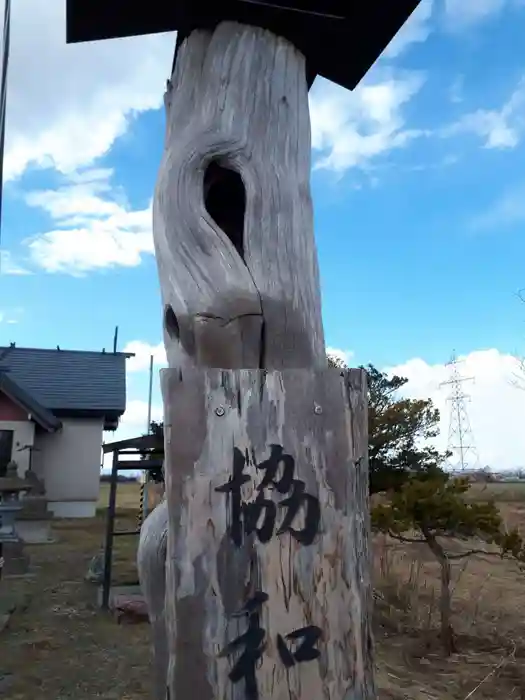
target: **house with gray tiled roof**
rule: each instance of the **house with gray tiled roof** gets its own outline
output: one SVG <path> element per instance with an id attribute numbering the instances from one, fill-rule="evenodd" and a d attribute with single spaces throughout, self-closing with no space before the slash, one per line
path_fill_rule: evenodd
<path id="1" fill-rule="evenodd" d="M 126 407 L 126 358 L 131 355 L 124 353 L 77 351 L 11 347 L 0 347 L 0 477 L 4 474 L 9 461 L 16 462 L 19 476 L 23 477 L 29 469 L 44 483 L 50 512 L 59 517 L 92 517 L 95 512 L 99 489 L 103 430 L 115 430 Z"/>

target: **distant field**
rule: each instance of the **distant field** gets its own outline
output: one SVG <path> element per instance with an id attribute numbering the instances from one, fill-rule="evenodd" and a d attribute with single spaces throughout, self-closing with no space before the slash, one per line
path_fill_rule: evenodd
<path id="1" fill-rule="evenodd" d="M 124 511 L 134 510 L 138 511 L 140 507 L 140 493 L 141 485 L 137 482 L 124 482 L 117 485 L 117 510 Z M 110 484 L 104 481 L 100 486 L 100 491 L 97 509 L 103 509 L 107 508 L 109 500 L 109 490 Z M 154 485 L 148 485 L 148 491 L 150 507 L 153 507 L 158 501 L 158 488 Z"/>
<path id="2" fill-rule="evenodd" d="M 498 482 L 494 483 L 473 483 L 471 490 L 472 495 L 478 500 L 491 499 L 501 503 L 514 503 L 525 502 L 525 482 Z M 117 509 L 124 510 L 138 510 L 140 506 L 140 484 L 136 482 L 124 482 L 117 485 Z M 109 499 L 109 482 L 101 483 L 98 508 L 103 509 L 107 507 Z M 157 487 L 149 485 L 150 499 L 150 506 L 154 505 L 158 500 Z"/>
<path id="3" fill-rule="evenodd" d="M 487 484 L 477 483 L 473 484 L 471 491 L 478 499 L 493 499 L 498 502 L 503 502 L 508 503 L 525 501 L 525 482 L 496 482 Z"/>

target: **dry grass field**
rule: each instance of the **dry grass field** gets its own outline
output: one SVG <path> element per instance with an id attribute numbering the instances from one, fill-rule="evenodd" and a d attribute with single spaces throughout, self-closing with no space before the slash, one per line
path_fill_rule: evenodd
<path id="1" fill-rule="evenodd" d="M 374 540 L 375 630 L 379 700 L 525 700 L 525 575 L 511 562 L 481 557 L 458 563 L 454 572 L 454 620 L 459 639 L 460 653 L 445 660 L 437 642 L 437 568 L 425 547 L 394 543 L 384 538 Z M 35 570 L 34 579 L 1 581 L 0 598 L 13 594 L 25 602 L 0 637 L 0 695 L 12 700 L 94 700 L 146 700 L 152 698 L 148 625 L 120 625 L 109 615 L 102 613 L 95 605 L 95 588 L 83 580 L 90 560 L 103 542 L 104 522 L 103 511 L 93 521 L 61 521 L 55 525 L 56 544 L 29 547 Z M 525 486 L 513 483 L 474 487 L 476 497 L 495 497 L 508 523 L 525 526 Z M 118 485 L 118 527 L 135 528 L 139 503 L 139 487 L 135 484 Z M 136 577 L 134 566 L 136 538 L 118 538 L 115 545 L 115 575 L 118 581 Z M 102 485 L 100 507 L 107 504 L 108 485 Z M 11 674 L 9 690 L 2 690 L 2 675 Z"/>

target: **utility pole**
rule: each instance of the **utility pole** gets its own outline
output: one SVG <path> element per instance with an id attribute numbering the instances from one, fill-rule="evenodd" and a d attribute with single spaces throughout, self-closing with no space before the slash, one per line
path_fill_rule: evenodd
<path id="1" fill-rule="evenodd" d="M 10 50 L 10 28 L 11 4 L 10 0 L 5 0 L 3 26 L 2 61 L 0 84 L 0 274 L 2 265 L 2 224 L 3 202 L 4 159 L 5 134 L 6 116 L 7 88 L 8 71 Z"/>
<path id="2" fill-rule="evenodd" d="M 467 409 L 467 404 L 471 399 L 470 395 L 465 392 L 463 388 L 464 383 L 474 381 L 474 377 L 465 377 L 461 375 L 459 368 L 459 362 L 454 351 L 451 359 L 446 366 L 450 368 L 450 378 L 446 381 L 442 382 L 440 386 L 450 386 L 450 393 L 447 400 L 450 404 L 450 411 L 448 445 L 448 450 L 453 453 L 449 466 L 454 469 L 464 471 L 479 464 L 479 456 L 475 445 L 473 433 Z"/>
<path id="3" fill-rule="evenodd" d="M 149 472 L 144 469 L 142 477 L 141 510 L 141 522 L 147 517 L 149 510 L 149 490 L 148 486 Z M 153 382 L 153 374 L 154 356 L 150 355 L 149 376 L 148 408 L 147 419 L 147 435 L 151 433 L 152 396 Z"/>

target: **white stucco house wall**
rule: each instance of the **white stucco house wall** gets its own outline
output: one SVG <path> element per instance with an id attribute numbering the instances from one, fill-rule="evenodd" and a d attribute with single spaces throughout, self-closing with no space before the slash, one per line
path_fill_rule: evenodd
<path id="1" fill-rule="evenodd" d="M 15 460 L 19 476 L 23 478 L 27 470 L 32 470 L 45 486 L 49 510 L 57 517 L 91 517 L 95 514 L 99 493 L 103 430 L 116 430 L 126 405 L 126 360 L 130 354 L 22 348 L 12 346 L 0 348 L 0 476 L 4 473 L 8 463 Z"/>

